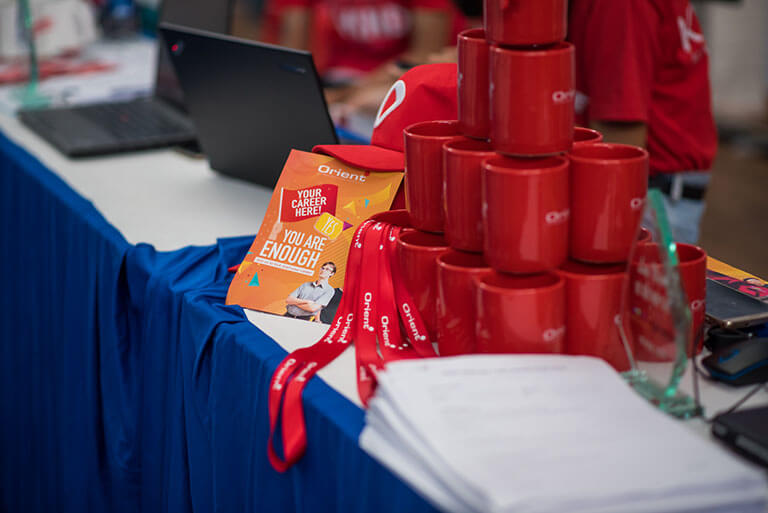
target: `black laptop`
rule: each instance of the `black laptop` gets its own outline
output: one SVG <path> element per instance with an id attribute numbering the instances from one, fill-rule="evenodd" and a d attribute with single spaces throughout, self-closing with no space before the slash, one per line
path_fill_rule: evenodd
<path id="1" fill-rule="evenodd" d="M 722 414 L 715 417 L 712 423 L 712 433 L 736 451 L 768 469 L 768 407 L 764 406 Z"/>
<path id="2" fill-rule="evenodd" d="M 38 109 L 20 110 L 17 115 L 22 122 L 63 153 L 72 157 L 91 156 L 176 145 L 194 144 L 196 137 L 195 127 L 186 112 L 183 94 L 169 59 L 165 45 L 158 39 L 158 53 L 155 85 L 152 96 L 125 101 Z M 165 0 L 161 9 L 160 19 L 217 32 L 229 32 L 231 12 L 231 0 Z"/>
<path id="3" fill-rule="evenodd" d="M 182 87 L 189 112 L 197 128 L 199 142 L 212 168 L 222 173 L 274 188 L 290 149 L 310 151 L 314 145 L 339 143 L 328 110 L 311 53 L 163 23 L 160 28 Z"/>

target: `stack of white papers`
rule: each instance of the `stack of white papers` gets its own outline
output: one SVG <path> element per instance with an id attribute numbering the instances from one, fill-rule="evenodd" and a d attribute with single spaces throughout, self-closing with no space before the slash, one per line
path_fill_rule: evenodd
<path id="1" fill-rule="evenodd" d="M 477 355 L 452 358 L 392 362 L 380 376 L 377 392 L 366 415 L 366 425 L 360 437 L 360 446 L 445 512 L 619 512 L 766 512 L 766 475 L 736 458 L 713 442 L 696 435 L 678 421 L 657 410 L 635 393 L 603 360 L 586 357 L 530 355 L 490 356 Z"/>

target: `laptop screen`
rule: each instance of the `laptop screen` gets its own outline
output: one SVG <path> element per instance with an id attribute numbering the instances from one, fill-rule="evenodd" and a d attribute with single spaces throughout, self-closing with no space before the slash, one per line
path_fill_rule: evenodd
<path id="1" fill-rule="evenodd" d="M 212 168 L 223 173 L 273 188 L 292 148 L 309 152 L 317 144 L 337 144 L 338 140 L 326 105 L 322 88 L 310 53 L 198 30 L 164 24 L 161 28 L 174 65 L 184 89 L 190 116 L 195 125 L 199 143 L 207 156 Z"/>
<path id="2" fill-rule="evenodd" d="M 160 21 L 204 30 L 217 33 L 228 34 L 230 29 L 232 5 L 232 0 L 165 0 L 162 4 L 159 17 Z M 163 42 L 161 34 L 158 30 L 158 51 L 155 90 L 155 95 L 169 102 L 181 110 L 186 110 L 184 100 L 183 92 L 177 78 L 166 46 Z"/>

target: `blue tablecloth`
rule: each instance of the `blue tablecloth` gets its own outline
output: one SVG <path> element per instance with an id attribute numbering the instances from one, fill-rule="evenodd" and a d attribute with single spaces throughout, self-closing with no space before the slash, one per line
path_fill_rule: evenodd
<path id="1" fill-rule="evenodd" d="M 170 252 L 156 252 L 149 244 L 130 245 L 93 207 L 29 154 L 0 134 L 0 285 L 0 512 L 33 512 L 384 511 L 432 511 L 427 503 L 358 448 L 357 440 L 363 425 L 363 412 L 317 378 L 304 391 L 309 447 L 305 457 L 284 475 L 273 472 L 266 458 L 268 381 L 286 352 L 246 320 L 241 308 L 223 306 L 230 277 L 225 269 L 241 260 L 252 237 L 226 239 L 207 247 L 189 247 Z"/>

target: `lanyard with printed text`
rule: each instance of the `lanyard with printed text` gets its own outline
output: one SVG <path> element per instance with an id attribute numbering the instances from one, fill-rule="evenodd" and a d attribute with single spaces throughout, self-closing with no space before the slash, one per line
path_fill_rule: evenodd
<path id="1" fill-rule="evenodd" d="M 437 355 L 431 342 L 425 325 L 416 307 L 414 299 L 406 287 L 400 265 L 397 251 L 390 252 L 390 266 L 398 310 L 410 342 L 413 347 L 418 354 L 423 357 L 436 357 Z"/>
<path id="2" fill-rule="evenodd" d="M 306 438 L 305 423 L 301 401 L 301 394 L 306 383 L 316 372 L 339 356 L 349 344 L 353 335 L 354 319 L 354 300 L 357 294 L 356 285 L 363 257 L 362 240 L 372 223 L 367 221 L 360 225 L 354 235 L 347 261 L 347 276 L 346 287 L 335 316 L 330 328 L 320 341 L 311 346 L 294 351 L 283 360 L 274 373 L 270 384 L 268 401 L 269 405 L 270 429 L 268 444 L 268 456 L 271 464 L 276 470 L 283 472 L 302 456 L 306 446 Z M 283 413 L 281 420 L 284 458 L 280 458 L 274 449 L 274 435 L 281 409 Z"/>
<path id="3" fill-rule="evenodd" d="M 378 325 L 379 345 L 384 362 L 420 357 L 411 344 L 402 335 L 398 310 L 395 297 L 391 265 L 393 255 L 396 251 L 396 242 L 401 229 L 397 226 L 390 226 L 389 231 L 384 240 L 382 249 L 385 263 L 382 267 L 380 291 L 380 301 L 377 309 L 379 321 Z"/>
<path id="4" fill-rule="evenodd" d="M 268 443 L 268 460 L 277 471 L 284 472 L 303 455 L 306 448 L 306 428 L 301 395 L 307 383 L 318 371 L 336 358 L 354 341 L 358 392 L 361 400 L 365 406 L 376 388 L 376 375 L 383 367 L 385 361 L 426 356 L 436 356 L 425 327 L 400 272 L 395 242 L 402 228 L 385 223 L 368 220 L 361 224 L 355 232 L 348 257 L 344 292 L 335 316 L 327 333 L 315 344 L 292 352 L 278 366 L 270 382 L 269 401 L 270 432 Z M 279 421 L 281 425 L 283 459 L 274 450 L 274 435 Z M 400 326 L 401 320 L 409 338 L 402 337 Z"/>
<path id="5" fill-rule="evenodd" d="M 364 241 L 365 264 L 361 269 L 358 281 L 359 287 L 357 301 L 357 329 L 355 337 L 355 350 L 358 393 L 363 404 L 367 405 L 368 400 L 373 394 L 376 384 L 376 375 L 383 366 L 383 361 L 378 351 L 377 344 L 377 314 L 382 277 L 381 273 L 385 263 L 382 248 L 389 228 L 385 223 L 377 222 L 367 232 Z"/>

